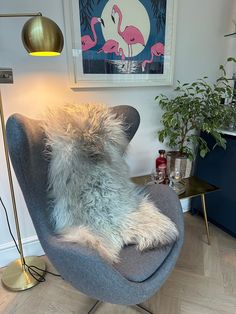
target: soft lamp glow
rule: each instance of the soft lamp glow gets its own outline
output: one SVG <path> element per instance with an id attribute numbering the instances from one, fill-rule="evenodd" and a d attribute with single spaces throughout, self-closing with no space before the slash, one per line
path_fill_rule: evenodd
<path id="1" fill-rule="evenodd" d="M 39 51 L 37 52 L 30 52 L 29 54 L 32 56 L 57 56 L 61 54 L 59 52 L 49 51 Z"/>
<path id="2" fill-rule="evenodd" d="M 22 30 L 22 40 L 25 48 L 31 56 L 55 56 L 60 55 L 63 48 L 64 42 L 62 33 L 60 29 L 56 23 L 50 19 L 42 16 L 37 16 L 28 20 L 25 24 Z"/>

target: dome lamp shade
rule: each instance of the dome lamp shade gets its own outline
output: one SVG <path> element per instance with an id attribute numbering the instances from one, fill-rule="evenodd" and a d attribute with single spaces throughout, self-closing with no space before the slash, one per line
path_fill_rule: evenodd
<path id="1" fill-rule="evenodd" d="M 32 56 L 55 56 L 60 55 L 64 45 L 63 35 L 59 27 L 55 22 L 48 18 L 43 16 L 36 16 L 28 20 L 24 25 L 22 31 L 22 41 L 24 46 L 28 53 Z"/>

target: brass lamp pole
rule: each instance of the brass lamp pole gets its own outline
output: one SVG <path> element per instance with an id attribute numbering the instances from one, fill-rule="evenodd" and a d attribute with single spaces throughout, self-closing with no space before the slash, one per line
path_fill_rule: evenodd
<path id="1" fill-rule="evenodd" d="M 42 270 L 37 269 L 37 273 L 42 276 L 45 274 L 46 266 L 42 260 L 35 256 L 24 257 L 19 224 L 13 183 L 7 142 L 3 106 L 0 92 L 0 116 L 6 163 L 7 165 L 8 177 L 11 195 L 12 205 L 14 216 L 20 258 L 14 261 L 7 266 L 2 275 L 2 283 L 9 289 L 15 291 L 20 291 L 28 289 L 36 285 L 39 281 L 31 275 L 26 265 L 35 266 Z M 22 31 L 22 37 L 23 45 L 30 55 L 35 56 L 55 56 L 60 55 L 61 51 L 62 51 L 64 42 L 62 32 L 56 23 L 50 19 L 42 16 L 42 13 L 27 13 L 5 14 L 0 14 L 0 17 L 32 17 L 24 24 Z"/>

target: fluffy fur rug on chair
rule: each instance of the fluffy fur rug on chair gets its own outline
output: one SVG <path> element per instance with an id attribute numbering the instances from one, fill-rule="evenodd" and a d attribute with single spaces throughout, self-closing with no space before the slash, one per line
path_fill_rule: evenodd
<path id="1" fill-rule="evenodd" d="M 125 133 L 125 127 L 122 118 L 118 118 L 108 107 L 101 105 L 67 105 L 61 108 L 48 110 L 47 118 L 43 126 L 47 135 L 46 150 L 50 156 L 49 173 L 49 190 L 52 201 L 51 206 L 51 219 L 56 232 L 61 236 L 63 241 L 71 241 L 95 249 L 105 259 L 112 263 L 119 261 L 119 252 L 124 245 L 137 244 L 137 249 L 142 250 L 168 244 L 176 240 L 178 232 L 173 222 L 159 211 L 146 195 L 130 181 L 128 168 L 124 160 L 123 155 L 128 143 Z"/>

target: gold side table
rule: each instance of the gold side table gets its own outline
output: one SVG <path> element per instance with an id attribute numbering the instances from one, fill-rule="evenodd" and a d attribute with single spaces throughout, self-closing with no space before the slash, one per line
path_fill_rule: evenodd
<path id="1" fill-rule="evenodd" d="M 206 205 L 205 194 L 213 192 L 219 190 L 219 187 L 218 187 L 207 182 L 195 176 L 190 176 L 192 177 L 181 179 L 184 183 L 186 188 L 185 192 L 179 195 L 179 199 L 192 198 L 197 196 L 201 196 L 201 200 L 204 217 L 208 242 L 209 246 L 210 244 L 210 240 L 209 227 L 208 222 Z M 152 175 L 142 175 L 144 176 L 133 177 L 132 180 L 135 184 L 142 185 L 144 185 L 152 181 L 151 176 Z"/>

